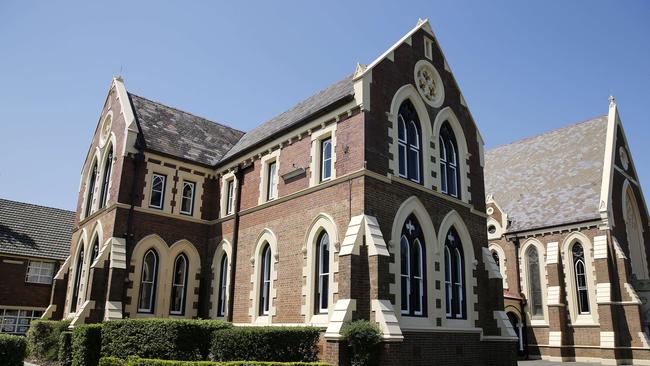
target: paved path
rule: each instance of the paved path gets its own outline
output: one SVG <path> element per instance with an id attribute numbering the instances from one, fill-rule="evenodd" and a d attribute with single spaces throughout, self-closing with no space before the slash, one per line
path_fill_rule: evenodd
<path id="1" fill-rule="evenodd" d="M 519 361 L 517 366 L 562 366 L 560 365 L 567 366 L 599 366 L 602 364 L 588 363 L 566 362 L 556 362 L 537 360 L 531 361 Z"/>

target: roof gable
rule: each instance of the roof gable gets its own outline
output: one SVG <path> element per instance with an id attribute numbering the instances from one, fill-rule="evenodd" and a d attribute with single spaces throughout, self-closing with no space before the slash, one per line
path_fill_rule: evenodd
<path id="1" fill-rule="evenodd" d="M 485 178 L 486 194 L 493 196 L 507 214 L 512 223 L 508 231 L 519 231 L 566 224 L 600 218 L 599 209 L 600 193 L 602 181 L 607 125 L 607 116 L 601 116 L 593 119 L 492 149 L 486 152 Z"/>

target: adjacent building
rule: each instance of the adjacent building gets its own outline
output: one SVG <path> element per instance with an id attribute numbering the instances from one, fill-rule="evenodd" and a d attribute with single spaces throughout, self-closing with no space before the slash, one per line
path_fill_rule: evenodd
<path id="1" fill-rule="evenodd" d="M 650 237 L 647 208 L 616 104 L 611 97 L 608 114 L 540 135 L 495 148 L 486 153 L 487 232 L 490 250 L 502 275 L 506 312 L 519 336 L 518 351 L 534 358 L 570 361 L 597 361 L 609 364 L 650 364 L 650 349 L 648 335 L 650 284 L 648 261 Z"/>
<path id="2" fill-rule="evenodd" d="M 32 320 L 40 318 L 52 300 L 52 285 L 54 275 L 69 254 L 74 212 L 8 200 L 0 199 L 0 333 L 25 334 Z"/>
<path id="3" fill-rule="evenodd" d="M 383 340 L 379 356 L 381 365 L 458 364 L 487 365 L 515 365 L 516 335 L 504 311 L 502 279 L 487 245 L 483 139 L 427 20 L 422 21 L 368 66 L 358 65 L 355 72 L 246 133 L 131 93 L 119 77 L 112 81 L 83 167 L 70 253 L 55 277 L 55 293 L 46 317 L 72 318 L 72 325 L 130 317 L 201 318 L 227 319 L 238 325 L 312 325 L 322 328 L 321 357 L 335 364 L 343 363 L 347 350 L 340 342 L 340 330 L 345 321 L 363 318 L 379 323 Z"/>

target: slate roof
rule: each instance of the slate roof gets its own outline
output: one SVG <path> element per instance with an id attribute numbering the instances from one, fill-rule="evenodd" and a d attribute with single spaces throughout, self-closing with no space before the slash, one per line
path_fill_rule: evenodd
<path id="1" fill-rule="evenodd" d="M 32 257 L 65 260 L 69 253 L 71 236 L 75 213 L 70 211 L 8 200 L 0 199 L 0 253 Z"/>
<path id="2" fill-rule="evenodd" d="M 601 116 L 593 119 L 492 149 L 485 153 L 485 174 L 486 194 L 491 195 L 512 221 L 509 232 L 514 232 L 559 225 L 599 218 L 599 201 L 604 160 L 607 123 L 607 116 Z"/>
<path id="3" fill-rule="evenodd" d="M 150 100 L 131 93 L 129 94 L 135 115 L 147 148 L 165 154 L 189 160 L 205 165 L 214 165 L 231 149 L 244 133 L 238 130 Z"/>
<path id="4" fill-rule="evenodd" d="M 331 85 L 299 103 L 290 109 L 255 128 L 244 135 L 227 154 L 223 157 L 222 161 L 232 157 L 248 149 L 279 132 L 291 128 L 306 118 L 320 111 L 330 105 L 346 97 L 350 97 L 354 95 L 354 91 L 352 79 L 352 75 L 349 76 Z"/>

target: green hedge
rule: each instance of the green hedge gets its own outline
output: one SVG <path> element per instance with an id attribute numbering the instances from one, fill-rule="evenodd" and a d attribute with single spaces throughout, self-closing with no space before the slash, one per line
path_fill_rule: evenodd
<path id="1" fill-rule="evenodd" d="M 358 320 L 353 322 L 347 323 L 342 328 L 341 333 L 344 339 L 352 349 L 351 366 L 365 366 L 370 364 L 375 346 L 381 341 L 381 332 L 376 324 L 366 320 Z"/>
<path id="2" fill-rule="evenodd" d="M 164 360 L 148 359 L 132 358 L 126 361 L 120 359 L 115 357 L 105 357 L 100 360 L 99 366 L 330 366 L 329 364 L 318 362 L 267 362 L 245 361 L 218 362 L 200 361 L 176 361 Z"/>
<path id="3" fill-rule="evenodd" d="M 218 331 L 213 334 L 212 355 L 214 361 L 226 361 L 241 360 L 287 362 L 306 362 L 317 361 L 318 350 L 317 346 L 320 336 L 319 328 L 311 327 L 239 327 Z"/>
<path id="4" fill-rule="evenodd" d="M 60 366 L 71 366 L 72 362 L 72 332 L 66 331 L 60 334 L 58 349 L 58 360 Z"/>
<path id="5" fill-rule="evenodd" d="M 31 322 L 29 330 L 27 334 L 27 346 L 29 357 L 41 362 L 51 362 L 59 360 L 58 359 L 60 333 L 66 331 L 71 321 L 59 321 L 37 320 Z"/>
<path id="6" fill-rule="evenodd" d="M 132 355 L 147 358 L 152 358 L 172 360 L 188 360 L 192 361 L 205 360 L 209 357 L 212 336 L 215 331 L 230 328 L 231 324 L 223 321 L 215 320 L 181 320 L 159 319 L 127 319 L 105 322 L 102 326 L 102 356 L 126 357 Z"/>
<path id="7" fill-rule="evenodd" d="M 3 366 L 23 366 L 23 360 L 26 354 L 27 343 L 24 337 L 4 334 L 0 334 L 0 360 Z"/>
<path id="8" fill-rule="evenodd" d="M 102 324 L 89 324 L 74 328 L 72 335 L 72 366 L 97 366 L 100 358 L 102 333 Z"/>

